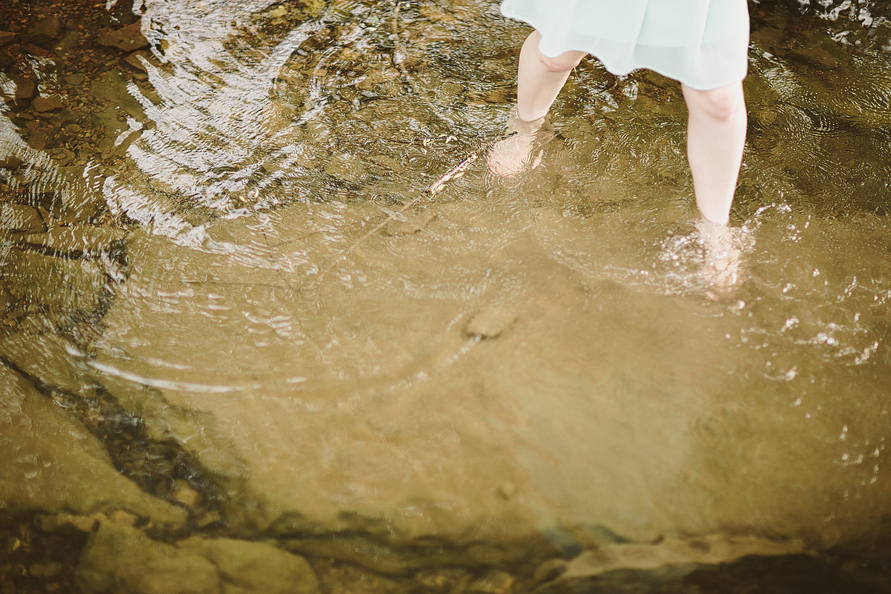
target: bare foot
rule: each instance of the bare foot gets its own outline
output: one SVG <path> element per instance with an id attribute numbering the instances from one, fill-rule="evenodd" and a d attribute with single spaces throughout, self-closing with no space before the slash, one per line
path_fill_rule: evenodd
<path id="1" fill-rule="evenodd" d="M 515 108 L 511 114 L 507 127 L 507 131 L 510 135 L 497 142 L 490 151 L 488 157 L 488 165 L 489 171 L 498 176 L 507 177 L 515 176 L 539 166 L 541 162 L 544 145 L 555 137 L 553 131 L 546 116 L 530 122 L 525 122 L 518 117 Z"/>
<path id="2" fill-rule="evenodd" d="M 702 244 L 705 249 L 706 257 L 705 265 L 701 273 L 709 286 L 707 293 L 709 297 L 715 300 L 719 300 L 733 296 L 735 288 L 741 284 L 744 278 L 744 269 L 742 259 L 743 251 L 751 248 L 752 238 L 746 235 L 742 228 L 732 228 L 703 219 L 696 224 Z"/>

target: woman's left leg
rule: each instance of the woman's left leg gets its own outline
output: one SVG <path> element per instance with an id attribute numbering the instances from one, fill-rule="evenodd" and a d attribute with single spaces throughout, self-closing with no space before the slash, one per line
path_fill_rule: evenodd
<path id="1" fill-rule="evenodd" d="M 746 135 L 747 117 L 742 82 L 710 90 L 696 90 L 682 84 L 683 93 L 688 109 L 688 128 L 687 149 L 688 159 L 692 174 L 697 205 L 704 218 L 715 223 L 727 224 L 741 164 Z"/>

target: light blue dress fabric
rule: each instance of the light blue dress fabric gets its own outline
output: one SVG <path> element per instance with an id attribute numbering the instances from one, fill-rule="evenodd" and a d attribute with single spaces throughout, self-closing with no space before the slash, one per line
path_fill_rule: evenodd
<path id="1" fill-rule="evenodd" d="M 649 68 L 699 90 L 711 89 L 738 82 L 745 78 L 748 63 L 749 19 L 746 0 L 505 0 L 500 7 L 504 16 L 526 22 L 542 34 L 539 50 L 546 56 L 555 57 L 566 51 L 581 50 L 596 56 L 611 73 L 624 75 L 638 68 Z"/>

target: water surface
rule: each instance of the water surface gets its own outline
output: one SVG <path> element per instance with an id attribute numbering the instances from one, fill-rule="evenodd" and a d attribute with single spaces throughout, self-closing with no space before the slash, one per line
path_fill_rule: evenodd
<path id="1" fill-rule="evenodd" d="M 880 592 L 891 496 L 884 441 L 889 436 L 891 245 L 887 216 L 891 80 L 882 39 L 888 24 L 875 5 L 800 7 L 793 3 L 753 4 L 749 140 L 729 232 L 698 223 L 684 153 L 686 111 L 677 84 L 649 71 L 616 78 L 591 59 L 577 69 L 550 115 L 557 133 L 538 168 L 516 179 L 497 179 L 485 169 L 485 148 L 500 136 L 511 106 L 516 55 L 528 28 L 503 19 L 490 1 L 382 3 L 342 0 L 331 3 L 138 2 L 134 9 L 150 47 L 129 65 L 95 75 L 90 101 L 112 98 L 80 121 L 98 129 L 63 167 L 65 145 L 35 149 L 34 126 L 13 106 L 3 114 L 0 149 L 22 163 L 4 169 L 4 203 L 38 206 L 45 228 L 6 233 L 3 289 L 7 307 L 3 355 L 11 401 L 34 389 L 70 422 L 105 440 L 111 462 L 150 502 L 114 495 L 97 501 L 66 485 L 58 499 L 36 505 L 24 495 L 9 507 L 19 513 L 133 513 L 150 538 L 182 543 L 185 536 L 272 539 L 279 548 L 306 556 L 321 577 L 332 563 L 384 579 L 368 589 L 453 588 L 494 592 L 583 587 L 618 588 L 654 579 L 686 591 L 709 591 L 702 574 L 735 562 L 715 588 L 752 586 L 785 558 L 802 591 L 850 580 Z M 69 86 L 52 57 L 29 62 L 43 95 Z M 467 157 L 480 157 L 436 194 L 424 190 Z M 95 528 L 80 563 L 80 582 L 101 548 Z M 541 568 L 555 558 L 570 562 L 563 583 Z M 38 467 L 27 479 L 50 490 L 60 480 Z M 488 580 L 488 590 L 446 572 L 451 567 Z M 815 563 L 839 582 L 807 583 Z M 346 587 L 329 575 L 326 588 Z"/>

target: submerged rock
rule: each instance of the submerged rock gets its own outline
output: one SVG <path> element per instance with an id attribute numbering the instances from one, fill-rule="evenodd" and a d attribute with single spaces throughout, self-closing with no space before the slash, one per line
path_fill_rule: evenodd
<path id="1" fill-rule="evenodd" d="M 136 528 L 103 522 L 89 540 L 77 570 L 76 580 L 82 594 L 248 594 L 316 594 L 319 590 L 319 584 L 314 572 L 306 560 L 267 544 L 227 539 L 210 540 L 195 537 L 173 545 L 152 540 Z"/>
<path id="2" fill-rule="evenodd" d="M 48 148 L 52 143 L 56 132 L 52 128 L 46 127 L 41 127 L 32 131 L 28 138 L 28 143 L 33 149 L 40 150 Z"/>
<path id="3" fill-rule="evenodd" d="M 38 92 L 36 83 L 30 79 L 18 76 L 12 76 L 10 77 L 15 84 L 15 89 L 13 94 L 8 99 L 14 107 L 19 108 L 28 105 L 31 100 L 36 97 Z"/>
<path id="4" fill-rule="evenodd" d="M 14 231 L 32 233 L 39 233 L 47 230 L 42 218 L 36 209 L 26 205 L 12 204 L 5 203 L 0 205 L 0 229 Z"/>
<path id="5" fill-rule="evenodd" d="M 65 107 L 65 103 L 57 96 L 37 96 L 31 103 L 31 107 L 37 112 L 41 113 L 63 109 Z"/>
<path id="6" fill-rule="evenodd" d="M 136 22 L 117 30 L 104 29 L 99 31 L 96 41 L 99 45 L 114 47 L 127 52 L 131 52 L 148 47 L 149 43 L 141 33 L 141 21 Z"/>
<path id="7" fill-rule="evenodd" d="M 79 516 L 66 513 L 62 513 L 54 515 L 44 515 L 36 517 L 39 526 L 42 531 L 50 533 L 63 532 L 74 530 L 79 532 L 88 533 L 92 532 L 99 520 L 97 517 Z"/>
<path id="8" fill-rule="evenodd" d="M 92 124 L 107 136 L 107 140 L 113 142 L 120 133 L 128 128 L 126 121 L 127 116 L 141 122 L 145 120 L 145 114 L 141 104 L 132 96 L 128 90 L 129 81 L 118 71 L 110 70 L 99 79 L 91 83 L 90 94 L 97 100 L 106 104 L 105 109 L 94 112 L 91 116 Z M 111 148 L 115 148 L 113 143 Z"/>
<path id="9" fill-rule="evenodd" d="M 0 168 L 11 170 L 15 170 L 22 164 L 22 160 L 18 156 L 8 154 L 1 158 L 0 159 Z"/>
<path id="10" fill-rule="evenodd" d="M 78 317 L 89 318 L 101 305 L 105 286 L 108 282 L 103 265 L 99 263 L 58 258 L 30 251 L 15 251 L 10 252 L 6 259 L 6 277 L 10 293 L 28 304 L 40 305 L 45 320 L 51 324 L 63 323 L 67 319 Z"/>
<path id="11" fill-rule="evenodd" d="M 76 582 L 82 594 L 219 594 L 221 590 L 221 580 L 215 565 L 200 554 L 183 552 L 174 546 L 151 540 L 138 529 L 103 522 L 89 540 L 77 569 Z"/>
<path id="12" fill-rule="evenodd" d="M 63 30 L 62 23 L 58 17 L 51 17 L 37 22 L 27 29 L 27 33 L 32 43 L 41 46 L 45 45 L 53 41 L 59 37 Z"/>
<path id="13" fill-rule="evenodd" d="M 514 576 L 506 572 L 498 570 L 491 570 L 470 582 L 467 588 L 467 592 L 473 594 L 510 594 L 516 580 Z"/>
<path id="14" fill-rule="evenodd" d="M 729 565 L 743 558 L 804 556 L 802 543 L 795 541 L 781 541 L 766 539 L 724 536 L 685 540 L 669 540 L 652 544 L 615 544 L 588 551 L 563 565 L 559 576 L 537 587 L 536 594 L 570 594 L 582 592 L 617 592 L 638 591 L 642 583 L 650 585 L 676 583 L 699 568 Z M 698 588 L 684 588 L 677 591 L 699 591 Z M 875 591 L 865 585 L 864 592 Z M 669 586 L 665 591 L 676 591 Z M 708 589 L 709 592 L 725 590 Z M 845 588 L 837 591 L 850 591 Z"/>
<path id="15" fill-rule="evenodd" d="M 54 44 L 53 49 L 57 54 L 67 54 L 81 43 L 82 36 L 80 32 L 76 30 L 72 30 L 63 36 L 59 41 Z"/>
<path id="16" fill-rule="evenodd" d="M 226 487 L 247 511 L 234 530 L 263 532 L 285 542 L 288 550 L 316 558 L 333 558 L 394 576 L 441 566 L 504 567 L 521 559 L 545 560 L 625 543 L 641 546 L 698 535 L 719 540 L 729 534 L 754 534 L 790 547 L 757 549 L 768 556 L 807 547 L 818 550 L 883 533 L 873 517 L 891 502 L 882 477 L 845 504 L 841 498 L 852 483 L 871 480 L 872 467 L 837 465 L 835 420 L 857 418 L 853 402 L 817 423 L 786 403 L 784 386 L 766 379 L 743 384 L 759 397 L 739 400 L 736 386 L 728 389 L 725 366 L 739 347 L 726 338 L 741 322 L 734 312 L 715 319 L 689 306 L 690 296 L 674 299 L 587 272 L 591 253 L 609 263 L 635 253 L 625 235 L 607 232 L 625 215 L 601 215 L 597 221 L 554 213 L 508 217 L 495 206 L 466 203 L 429 206 L 443 215 L 435 231 L 401 242 L 374 234 L 325 282 L 310 291 L 309 253 L 324 262 L 345 247 L 324 237 L 331 220 L 357 234 L 382 215 L 375 205 L 297 204 L 268 216 L 262 257 L 248 263 L 229 257 L 230 251 L 195 250 L 140 229 L 127 244 L 133 273 L 106 318 L 106 330 L 96 349 L 97 362 L 117 365 L 133 378 L 158 373 L 152 361 L 186 362 L 170 378 L 203 392 L 161 387 L 151 415 L 158 425 L 176 420 L 176 437 L 211 467 L 220 449 L 202 444 L 210 426 L 228 446 L 226 458 L 243 463 L 243 479 Z M 237 219 L 208 225 L 208 245 L 253 246 L 257 238 L 249 220 Z M 714 545 L 702 565 L 738 559 L 736 551 Z M 640 356 L 657 351 L 664 359 L 655 370 L 641 365 Z M 287 369 L 287 378 L 263 376 L 259 369 Z M 635 550 L 615 548 L 617 568 Z M 298 321 L 273 327 L 244 319 Z M 695 345 L 696 360 L 676 345 Z M 863 437 L 877 444 L 878 425 Z M 139 389 L 133 385 L 131 403 L 139 405 Z M 663 549 L 640 549 L 656 559 Z M 843 519 L 824 520 L 843 508 Z M 472 336 L 499 337 L 481 344 Z M 127 359 L 114 351 L 125 344 Z"/>
<path id="17" fill-rule="evenodd" d="M 640 570 L 657 571 L 689 565 L 727 563 L 743 557 L 754 555 L 789 555 L 802 553 L 805 549 L 801 542 L 793 540 L 788 541 L 753 538 L 713 537 L 685 540 L 668 540 L 653 544 L 615 544 L 588 551 L 568 563 L 559 579 L 565 581 L 601 575 L 618 570 Z"/>
<path id="18" fill-rule="evenodd" d="M 469 336 L 491 339 L 499 336 L 518 319 L 518 315 L 515 309 L 496 304 L 485 307 L 474 315 L 468 322 L 465 328 L 465 333 Z"/>
<path id="19" fill-rule="evenodd" d="M 122 60 L 127 64 L 136 69 L 143 72 L 147 72 L 146 62 L 150 61 L 153 57 L 153 56 L 149 51 L 136 51 L 129 54 Z"/>
<path id="20" fill-rule="evenodd" d="M 98 253 L 111 251 L 126 235 L 126 231 L 122 229 L 81 224 L 75 224 L 68 226 L 54 228 L 45 233 L 33 234 L 28 235 L 23 238 L 24 242 L 33 245 L 38 245 L 59 253 L 66 253 L 74 255 L 94 255 Z"/>
<path id="21" fill-rule="evenodd" d="M 224 582 L 223 593 L 254 594 L 316 594 L 319 590 L 319 582 L 312 568 L 304 558 L 279 549 L 269 544 L 230 539 L 213 539 L 192 538 L 176 545 L 184 552 L 197 551 L 216 565 Z"/>
<path id="22" fill-rule="evenodd" d="M 40 394 L 21 377 L 5 366 L 0 366 L 0 438 L 0 450 L 5 454 L 0 459 L 0 507 L 9 513 L 39 511 L 45 514 L 65 513 L 86 516 L 105 510 L 126 509 L 156 525 L 180 524 L 186 519 L 183 511 L 144 493 L 135 484 L 121 476 L 113 467 L 105 448 L 82 426 L 70 420 L 47 398 Z"/>

